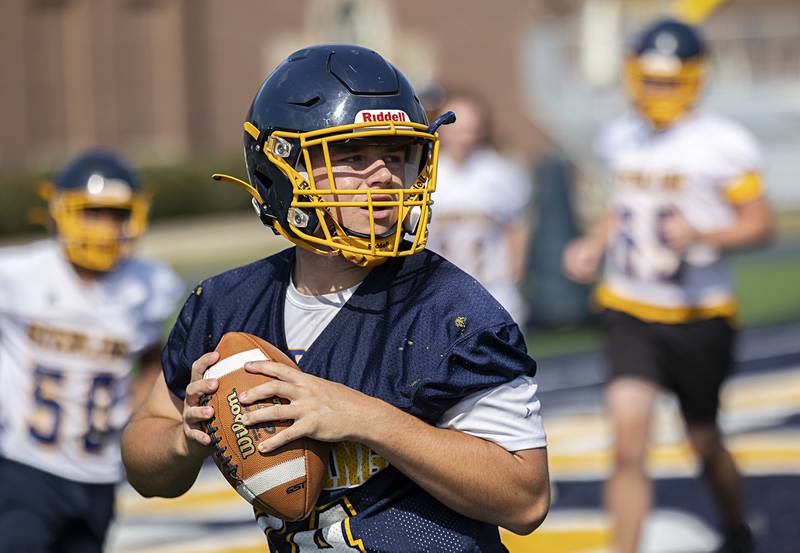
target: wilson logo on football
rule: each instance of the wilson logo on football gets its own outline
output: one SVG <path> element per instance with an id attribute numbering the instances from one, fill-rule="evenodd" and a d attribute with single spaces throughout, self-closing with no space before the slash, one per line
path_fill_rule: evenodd
<path id="1" fill-rule="evenodd" d="M 234 421 L 230 428 L 235 437 L 238 448 L 244 459 L 255 453 L 255 446 L 252 439 L 248 434 L 248 429 L 242 422 L 243 410 L 239 400 L 237 392 L 235 388 L 227 397 L 229 408 Z"/>

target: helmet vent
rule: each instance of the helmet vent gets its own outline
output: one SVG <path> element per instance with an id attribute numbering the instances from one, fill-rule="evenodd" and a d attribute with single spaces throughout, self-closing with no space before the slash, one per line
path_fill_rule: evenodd
<path id="1" fill-rule="evenodd" d="M 400 88 L 400 83 L 395 68 L 376 52 L 357 47 L 344 47 L 330 53 L 328 64 L 330 73 L 344 85 L 352 95 L 397 95 Z"/>
<path id="2" fill-rule="evenodd" d="M 289 101 L 290 104 L 307 108 L 311 107 L 321 101 L 320 96 L 316 96 L 304 101 Z"/>

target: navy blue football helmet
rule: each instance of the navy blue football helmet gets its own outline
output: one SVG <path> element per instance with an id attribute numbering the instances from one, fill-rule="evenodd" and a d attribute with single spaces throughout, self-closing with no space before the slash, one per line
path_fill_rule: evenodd
<path id="1" fill-rule="evenodd" d="M 263 223 L 300 247 L 327 255 L 340 255 L 357 264 L 365 266 L 380 263 L 391 257 L 414 254 L 425 246 L 431 202 L 430 196 L 435 189 L 439 139 L 436 130 L 440 125 L 456 120 L 453 114 L 446 114 L 430 125 L 414 90 L 404 75 L 375 51 L 355 45 L 317 45 L 293 53 L 268 76 L 255 96 L 244 124 L 244 148 L 249 184 L 233 177 L 217 174 L 215 178 L 235 183 L 248 189 Z M 331 147 L 376 143 L 401 145 L 404 152 L 403 187 L 387 187 L 352 190 L 337 185 L 331 165 Z M 337 208 L 362 208 L 369 212 L 369 231 L 358 232 L 345 226 L 334 214 Z M 391 230 L 376 232 L 375 212 L 391 210 L 395 217 Z"/>
<path id="2" fill-rule="evenodd" d="M 112 270 L 119 261 L 131 253 L 134 240 L 146 230 L 150 199 L 143 193 L 141 183 L 135 172 L 122 160 L 113 153 L 102 150 L 93 150 L 80 155 L 69 163 L 58 173 L 53 182 L 46 185 L 40 193 L 48 202 L 48 209 L 55 224 L 58 237 L 68 258 L 73 264 L 89 270 L 102 272 Z M 95 210 L 111 210 L 118 213 L 116 220 L 94 215 Z"/>
<path id="3" fill-rule="evenodd" d="M 658 129 L 666 128 L 690 109 L 696 102 L 702 89 L 708 69 L 708 47 L 697 29 L 677 20 L 665 19 L 648 26 L 639 36 L 633 45 L 625 69 L 625 80 L 626 88 L 635 108 Z"/>

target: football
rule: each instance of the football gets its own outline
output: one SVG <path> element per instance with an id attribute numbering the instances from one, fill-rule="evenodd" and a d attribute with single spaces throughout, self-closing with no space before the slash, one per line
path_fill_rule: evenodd
<path id="1" fill-rule="evenodd" d="M 245 363 L 252 361 L 274 360 L 300 370 L 294 362 L 276 347 L 260 338 L 243 332 L 229 332 L 223 336 L 215 349 L 220 355 L 218 362 L 206 371 L 204 378 L 215 378 L 219 380 L 218 392 L 204 397 L 202 402 L 214 407 L 214 418 L 207 423 L 206 430 L 212 439 L 214 461 L 227 480 L 241 496 L 256 508 L 286 521 L 301 520 L 309 514 L 320 493 L 326 468 L 327 445 L 309 438 L 300 438 L 268 454 L 260 453 L 257 448 L 258 443 L 288 428 L 293 421 L 277 421 L 247 427 L 240 421 L 244 413 L 278 403 L 289 403 L 284 399 L 276 397 L 247 406 L 240 404 L 239 393 L 270 380 L 267 376 L 249 373 L 244 370 Z"/>

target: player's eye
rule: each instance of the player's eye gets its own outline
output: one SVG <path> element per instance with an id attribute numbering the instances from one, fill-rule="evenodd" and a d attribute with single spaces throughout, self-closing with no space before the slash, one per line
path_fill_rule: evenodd
<path id="1" fill-rule="evenodd" d="M 354 165 L 362 163 L 364 160 L 364 156 L 361 154 L 353 152 L 342 152 L 340 153 L 331 155 L 331 161 L 336 164 L 343 164 Z"/>
<path id="2" fill-rule="evenodd" d="M 91 207 L 84 209 L 83 214 L 86 219 L 93 220 L 110 220 L 122 222 L 130 218 L 132 212 L 128 209 L 112 208 L 95 208 Z"/>
<path id="3" fill-rule="evenodd" d="M 405 151 L 397 151 L 395 152 L 390 152 L 383 155 L 383 159 L 385 163 L 393 163 L 391 164 L 404 163 L 405 161 Z"/>

